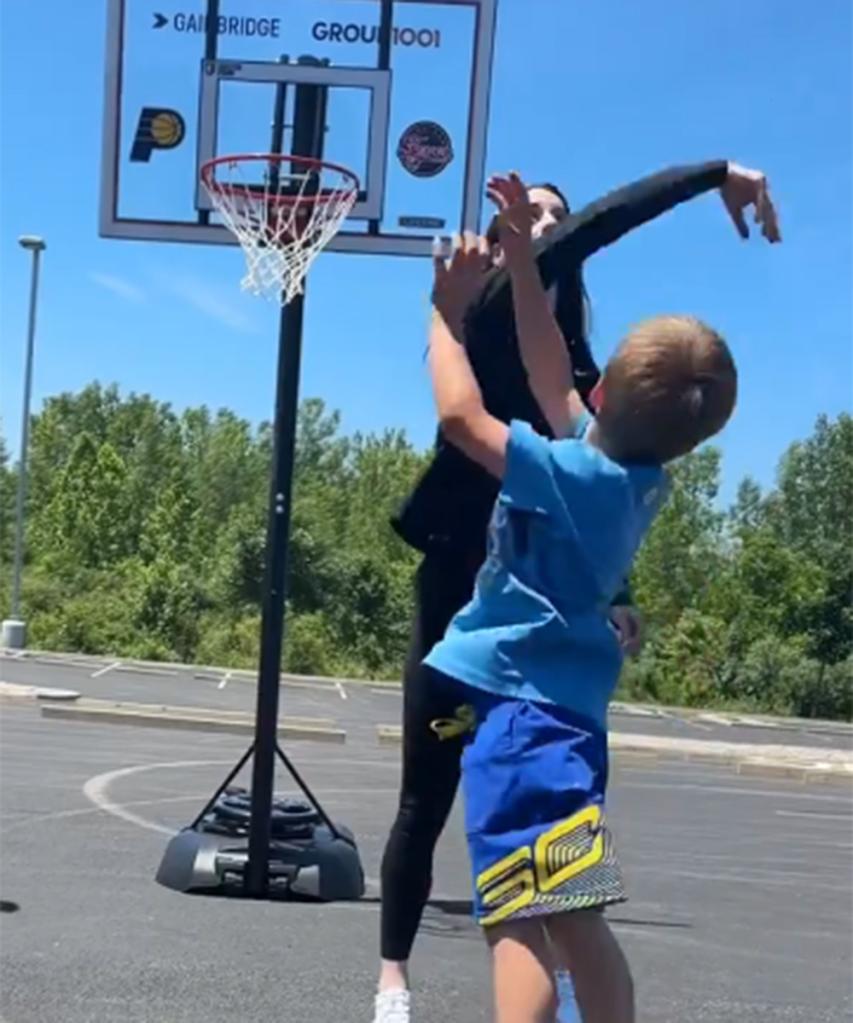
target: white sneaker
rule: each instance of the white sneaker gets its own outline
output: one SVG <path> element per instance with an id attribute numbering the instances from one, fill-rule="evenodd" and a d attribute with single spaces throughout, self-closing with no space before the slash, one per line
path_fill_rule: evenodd
<path id="1" fill-rule="evenodd" d="M 410 991 L 400 988 L 394 988 L 377 993 L 375 1000 L 375 1014 L 373 1023 L 410 1023 Z"/>

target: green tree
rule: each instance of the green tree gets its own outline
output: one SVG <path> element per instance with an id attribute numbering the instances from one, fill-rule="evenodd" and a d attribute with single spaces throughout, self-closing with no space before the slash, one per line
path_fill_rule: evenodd
<path id="1" fill-rule="evenodd" d="M 728 515 L 731 529 L 735 536 L 740 537 L 764 525 L 767 519 L 767 505 L 759 485 L 750 477 L 745 477 L 738 486 L 735 502 Z"/>
<path id="2" fill-rule="evenodd" d="M 728 632 L 726 623 L 717 618 L 694 609 L 686 609 L 677 621 L 656 630 L 637 661 L 627 663 L 620 690 L 628 696 L 680 706 L 712 706 L 722 702 L 728 689 L 732 665 L 728 650 Z"/>
<path id="3" fill-rule="evenodd" d="M 820 566 L 797 550 L 785 545 L 771 528 L 765 525 L 744 530 L 710 586 L 707 607 L 720 619 L 730 623 L 730 640 L 733 650 L 743 652 L 758 638 L 774 636 L 784 639 L 807 637 L 820 614 L 825 598 L 827 582 L 825 572 Z"/>
<path id="4" fill-rule="evenodd" d="M 49 399 L 33 419 L 24 596 L 34 644 L 46 648 L 166 658 L 253 668 L 257 665 L 272 440 L 269 425 L 254 428 L 228 410 L 188 409 L 180 414 L 148 395 L 121 395 L 117 388 L 94 385 Z M 853 691 L 851 637 L 853 430 L 850 416 L 819 419 L 811 436 L 792 446 L 780 463 L 777 485 L 764 494 L 750 478 L 742 481 L 731 509 L 718 507 L 719 453 L 707 447 L 672 467 L 672 492 L 638 556 L 634 574 L 635 596 L 647 619 L 648 641 L 641 657 L 626 668 L 621 687 L 629 695 L 681 704 L 754 707 L 809 716 L 850 716 Z M 284 665 L 293 671 L 399 678 L 411 614 L 412 578 L 419 557 L 392 532 L 387 521 L 429 457 L 414 449 L 401 431 L 345 436 L 339 415 L 317 398 L 303 402 L 298 415 Z M 0 441 L 0 566 L 10 558 L 15 472 Z"/>
<path id="5" fill-rule="evenodd" d="M 66 393 L 47 400 L 41 412 L 33 417 L 29 477 L 29 520 L 36 522 L 43 511 L 57 500 L 67 478 L 65 473 L 83 436 L 87 436 L 96 450 L 106 443 L 123 463 L 125 471 L 125 497 L 123 519 L 126 548 L 133 548 L 138 539 L 143 523 L 162 489 L 172 478 L 181 461 L 181 438 L 176 418 L 167 405 L 155 401 L 147 395 L 131 395 L 123 400 L 115 386 L 105 388 L 94 382 L 75 395 Z"/>
<path id="6" fill-rule="evenodd" d="M 715 572 L 719 570 L 724 560 L 723 527 L 725 516 L 714 506 L 719 484 L 720 456 L 716 448 L 706 447 L 676 462 L 670 472 L 670 495 L 654 523 L 637 557 L 633 575 L 635 598 L 653 626 L 675 625 L 685 608 L 702 608 Z"/>
<path id="7" fill-rule="evenodd" d="M 1 433 L 0 436 L 0 575 L 6 578 L 13 559 L 17 478 L 17 471 L 10 463 L 6 443 Z"/>
<path id="8" fill-rule="evenodd" d="M 834 663 L 843 660 L 853 654 L 853 416 L 842 414 L 834 421 L 820 415 L 810 438 L 792 445 L 782 459 L 776 491 L 771 500 L 769 513 L 774 528 L 785 544 L 822 568 L 826 575 L 826 585 L 820 613 L 813 622 L 810 637 L 810 650 L 821 662 Z"/>
<path id="9" fill-rule="evenodd" d="M 132 551 L 132 539 L 127 530 L 128 502 L 128 473 L 124 462 L 109 441 L 98 445 L 90 433 L 84 432 L 77 439 L 63 468 L 58 474 L 51 501 L 34 516 L 33 530 L 44 556 L 55 559 L 56 564 L 68 570 L 99 568 L 116 563 Z"/>

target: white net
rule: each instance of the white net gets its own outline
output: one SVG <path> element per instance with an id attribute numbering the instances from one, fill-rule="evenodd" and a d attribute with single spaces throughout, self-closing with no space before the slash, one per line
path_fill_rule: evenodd
<path id="1" fill-rule="evenodd" d="M 241 282 L 242 289 L 285 305 L 301 291 L 305 275 L 314 259 L 336 233 L 357 200 L 359 184 L 354 174 L 337 166 L 292 156 L 250 156 L 216 159 L 202 169 L 203 184 L 225 225 L 238 239 L 245 255 L 247 272 Z"/>

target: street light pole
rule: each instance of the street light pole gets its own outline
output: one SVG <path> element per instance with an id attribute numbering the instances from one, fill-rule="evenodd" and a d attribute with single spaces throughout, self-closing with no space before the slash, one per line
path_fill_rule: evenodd
<path id="1" fill-rule="evenodd" d="M 32 375 L 40 261 L 41 254 L 47 246 L 41 237 L 25 235 L 19 238 L 20 246 L 32 253 L 32 264 L 30 298 L 24 380 L 24 386 L 16 510 L 16 524 L 13 581 L 10 616 L 2 624 L 2 646 L 8 649 L 22 649 L 26 642 L 26 624 L 20 613 L 21 582 L 23 563 L 25 503 L 27 478 L 27 463 Z"/>

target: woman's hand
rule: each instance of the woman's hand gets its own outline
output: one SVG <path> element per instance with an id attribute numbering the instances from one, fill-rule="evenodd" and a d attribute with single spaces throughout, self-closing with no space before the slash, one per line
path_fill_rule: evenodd
<path id="1" fill-rule="evenodd" d="M 483 274 L 490 264 L 490 257 L 486 240 L 467 231 L 463 237 L 455 236 L 451 256 L 446 260 L 442 243 L 436 238 L 433 248 L 434 278 L 432 296 L 432 302 L 458 340 L 465 312 L 479 294 L 483 284 Z"/>
<path id="2" fill-rule="evenodd" d="M 494 175 L 489 178 L 486 191 L 488 198 L 496 205 L 499 241 L 507 264 L 511 265 L 521 259 L 531 259 L 532 227 L 537 215 L 529 199 L 527 190 L 517 173 L 511 172 L 508 176 Z"/>
<path id="3" fill-rule="evenodd" d="M 749 230 L 744 212 L 748 206 L 755 206 L 754 220 L 760 226 L 762 235 L 771 243 L 782 242 L 777 213 L 769 194 L 769 187 L 765 174 L 730 162 L 726 181 L 720 189 L 724 204 L 741 238 L 749 239 Z"/>
<path id="4" fill-rule="evenodd" d="M 615 606 L 610 609 L 610 620 L 618 634 L 621 647 L 626 656 L 635 656 L 641 651 L 643 644 L 643 622 L 641 616 L 636 608 L 627 606 Z"/>

